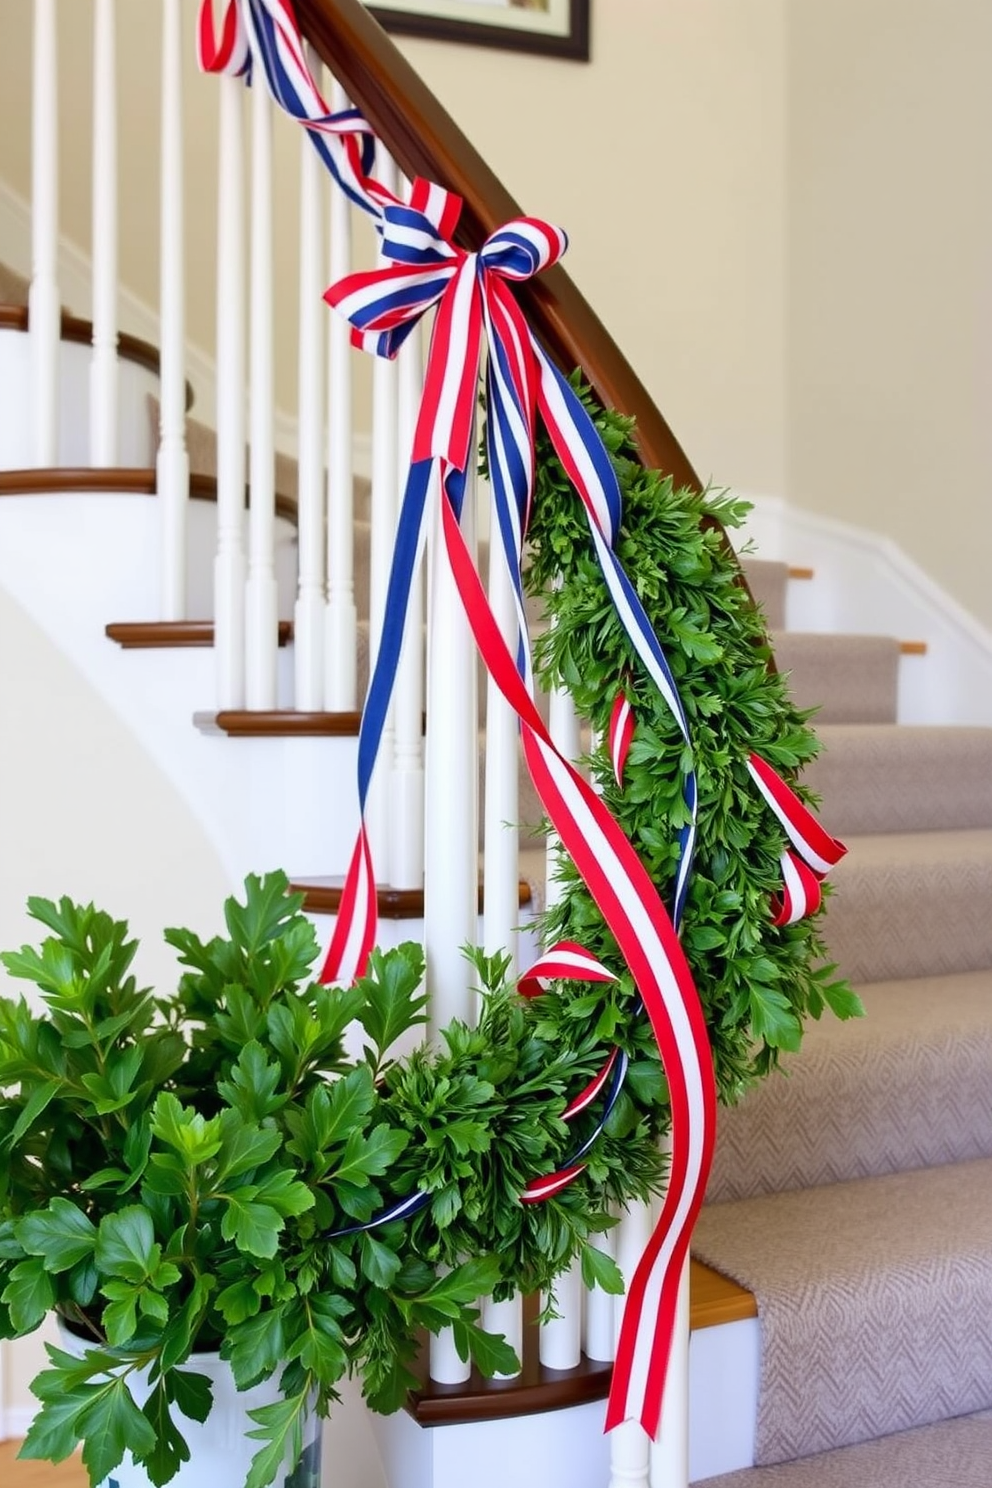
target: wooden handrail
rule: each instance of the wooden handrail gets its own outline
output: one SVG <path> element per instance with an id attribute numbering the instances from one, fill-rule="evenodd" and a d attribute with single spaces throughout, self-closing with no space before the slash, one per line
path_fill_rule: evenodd
<path id="1" fill-rule="evenodd" d="M 475 251 L 496 228 L 522 212 L 520 208 L 384 31 L 358 0 L 295 0 L 300 29 L 341 83 L 408 177 L 423 176 L 457 193 L 465 201 L 457 236 L 461 246 Z M 646 465 L 671 475 L 677 484 L 700 489 L 700 482 L 682 448 L 644 386 L 603 325 L 562 267 L 557 265 L 516 290 L 532 324 L 549 353 L 566 373 L 579 366 L 602 404 L 636 418 L 639 449 Z"/>

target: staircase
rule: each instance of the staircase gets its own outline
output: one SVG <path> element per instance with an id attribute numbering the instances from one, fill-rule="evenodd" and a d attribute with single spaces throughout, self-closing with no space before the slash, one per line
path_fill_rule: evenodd
<path id="1" fill-rule="evenodd" d="M 708 1478 L 712 1488 L 820 1488 L 836 1484 L 988 1484 L 992 1468 L 992 1343 L 992 820 L 992 729 L 912 726 L 897 723 L 898 679 L 901 647 L 887 638 L 776 633 L 777 663 L 793 672 L 795 696 L 804 706 L 822 700 L 816 726 L 824 751 L 806 776 L 822 797 L 822 816 L 848 844 L 825 922 L 828 947 L 863 999 L 867 1017 L 844 1024 L 828 1019 L 808 1027 L 801 1053 L 784 1060 L 784 1071 L 721 1114 L 716 1160 L 694 1242 L 694 1255 L 755 1295 L 760 1322 L 761 1358 L 753 1469 Z M 778 596 L 764 586 L 771 625 L 782 625 L 782 568 Z"/>

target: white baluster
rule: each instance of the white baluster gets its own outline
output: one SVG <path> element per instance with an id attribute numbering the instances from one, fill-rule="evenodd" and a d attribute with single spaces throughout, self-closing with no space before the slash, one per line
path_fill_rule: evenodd
<path id="1" fill-rule="evenodd" d="M 486 731 L 484 797 L 483 879 L 484 889 L 483 948 L 490 955 L 504 950 L 512 956 L 508 975 L 514 979 L 518 970 L 517 928 L 519 919 L 518 881 L 519 815 L 518 769 L 518 730 L 516 714 L 490 676 L 486 685 Z M 511 653 L 515 653 L 517 630 L 516 596 L 502 553 L 493 498 L 490 488 L 490 534 L 488 592 L 490 606 Z M 518 1295 L 498 1304 L 489 1299 L 484 1302 L 484 1326 L 490 1331 L 504 1334 L 521 1359 L 523 1332 L 522 1300 Z"/>
<path id="2" fill-rule="evenodd" d="M 323 218 L 326 174 L 306 131 L 301 132 L 300 272 L 299 299 L 299 417 L 298 428 L 299 488 L 298 506 L 299 586 L 294 613 L 295 708 L 305 711 L 320 711 L 324 698 L 323 653 L 325 606 L 324 576 L 323 451 L 323 408 L 324 335 L 328 311 L 322 299 L 324 284 Z M 309 66 L 319 89 L 323 78 L 320 58 L 308 47 Z"/>
<path id="3" fill-rule="evenodd" d="M 648 1488 L 651 1442 L 638 1421 L 628 1420 L 615 1427 L 610 1435 L 611 1451 L 611 1472 L 609 1488 Z M 652 1211 L 650 1205 L 633 1200 L 617 1227 L 617 1261 L 628 1288 L 652 1232 Z M 626 1297 L 615 1298 L 615 1336 L 618 1336 Z"/>
<path id="4" fill-rule="evenodd" d="M 93 339 L 90 372 L 90 461 L 93 466 L 115 466 L 118 456 L 117 258 L 117 102 L 116 85 L 115 0 L 96 0 L 94 12 L 92 239 L 92 303 Z"/>
<path id="5" fill-rule="evenodd" d="M 516 713 L 489 676 L 486 691 L 486 744 L 484 818 L 484 948 L 489 955 L 504 949 L 512 955 L 510 975 L 515 976 L 517 968 L 517 929 L 519 917 L 519 834 L 518 729 Z M 515 591 L 504 559 L 494 502 L 490 503 L 489 603 L 511 654 L 515 654 L 517 635 L 517 612 Z"/>
<path id="6" fill-rule="evenodd" d="M 478 897 L 477 675 L 475 646 L 450 569 L 439 521 L 431 519 L 428 525 L 429 571 L 427 685 L 425 889 L 425 944 L 431 993 L 430 1028 L 433 1036 L 453 1017 L 471 1021 L 474 1011 L 469 988 L 471 973 L 459 947 L 477 939 Z M 475 554 L 475 472 L 467 482 L 462 528 L 469 550 Z"/>
<path id="7" fill-rule="evenodd" d="M 477 676 L 474 643 L 460 602 L 437 521 L 430 520 L 429 555 L 426 778 L 425 915 L 424 929 L 428 984 L 431 990 L 430 1030 L 433 1035 L 455 1016 L 468 1022 L 473 1011 L 468 968 L 459 948 L 477 938 L 478 826 L 477 780 L 478 762 Z M 430 1373 L 438 1381 L 463 1382 L 471 1371 L 457 1356 L 450 1329 L 431 1340 Z M 475 553 L 475 473 L 467 483 L 462 529 L 471 552 Z"/>
<path id="8" fill-rule="evenodd" d="M 181 0 L 163 0 L 160 267 L 160 440 L 157 458 L 157 488 L 162 529 L 162 619 L 184 619 L 186 598 L 186 534 L 189 485 L 189 465 L 185 435 L 185 333 L 182 81 L 183 49 Z"/>
<path id="9" fill-rule="evenodd" d="M 274 709 L 277 699 L 278 600 L 274 558 L 275 536 L 273 310 L 272 103 L 260 79 L 250 91 L 252 119 L 250 317 L 250 493 L 248 571 L 246 590 L 246 695 L 249 710 Z"/>
<path id="10" fill-rule="evenodd" d="M 586 1291 L 583 1325 L 583 1349 L 589 1359 L 604 1362 L 612 1361 L 615 1356 L 615 1301 L 613 1296 L 596 1286 Z M 615 1260 L 615 1231 L 610 1231 L 590 1237 L 592 1246 Z"/>
<path id="11" fill-rule="evenodd" d="M 550 695 L 549 714 L 549 730 L 556 745 L 566 758 L 574 762 L 581 752 L 580 722 L 570 695 L 563 690 L 553 689 Z M 553 878 L 558 852 L 559 840 L 556 833 L 549 832 L 547 840 L 547 874 L 546 903 L 549 908 L 558 902 L 561 894 L 561 885 Z"/>
<path id="12" fill-rule="evenodd" d="M 650 1488 L 687 1488 L 689 1469 L 689 1274 L 689 1261 L 687 1257 L 681 1274 L 672 1348 L 666 1379 L 658 1434 L 650 1450 Z"/>
<path id="13" fill-rule="evenodd" d="M 409 620 L 399 663 L 395 691 L 395 761 L 392 779 L 390 822 L 390 882 L 395 888 L 421 888 L 424 880 L 424 796 L 423 733 L 424 690 L 423 633 L 424 598 L 422 561 L 418 561 L 411 587 Z M 398 486 L 402 493 L 409 464 L 423 381 L 421 336 L 417 326 L 398 356 Z"/>
<path id="14" fill-rule="evenodd" d="M 32 279 L 29 294 L 29 320 L 32 362 L 34 421 L 34 460 L 39 467 L 52 467 L 58 463 L 59 402 L 59 366 L 61 314 L 57 275 L 58 241 L 58 118 L 57 29 L 55 0 L 35 0 L 33 42 L 32 149 Z"/>
<path id="15" fill-rule="evenodd" d="M 352 445 L 352 390 L 350 332 L 345 317 L 333 312 L 329 315 L 328 348 L 327 602 L 325 621 L 325 706 L 332 711 L 354 711 L 357 701 L 357 617 L 354 588 L 354 505 Z M 351 210 L 344 193 L 335 188 L 330 195 L 329 257 L 330 283 L 336 283 L 351 270 Z M 347 108 L 348 100 L 337 81 L 332 84 L 331 107 L 335 113 Z"/>
<path id="16" fill-rule="evenodd" d="M 396 362 L 376 357 L 373 369 L 373 399 L 370 570 L 369 667 L 371 677 L 378 655 L 395 534 L 398 503 L 398 464 L 397 447 L 398 383 Z M 368 797 L 366 820 L 378 881 L 391 884 L 389 813 L 389 796 L 395 753 L 395 702 L 389 708 Z M 377 149 L 376 174 L 383 186 L 395 192 L 398 186 L 397 167 L 380 145 Z"/>
<path id="17" fill-rule="evenodd" d="M 497 1303 L 491 1296 L 483 1299 L 481 1324 L 487 1332 L 504 1336 L 508 1345 L 513 1348 L 518 1360 L 522 1360 L 523 1344 L 523 1324 L 522 1301 L 518 1294 Z M 519 1370 L 509 1374 L 498 1373 L 493 1377 L 500 1379 L 517 1377 Z"/>
<path id="18" fill-rule="evenodd" d="M 539 1354 L 541 1363 L 548 1367 L 562 1370 L 575 1368 L 581 1361 L 582 1291 L 580 1262 L 576 1260 L 569 1269 L 556 1280 L 553 1289 L 559 1315 L 544 1323 L 539 1330 Z"/>
<path id="19" fill-rule="evenodd" d="M 218 542 L 214 568 L 215 658 L 218 709 L 240 709 L 245 707 L 245 590 L 247 568 L 245 550 L 246 419 L 245 414 L 246 366 L 245 313 L 246 309 L 245 156 L 244 86 L 240 79 L 221 75 L 216 81 L 220 90 L 217 267 L 217 366 Z"/>

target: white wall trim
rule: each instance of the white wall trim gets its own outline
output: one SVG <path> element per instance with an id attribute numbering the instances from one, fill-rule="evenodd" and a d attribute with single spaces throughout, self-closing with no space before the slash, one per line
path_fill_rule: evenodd
<path id="1" fill-rule="evenodd" d="M 22 276 L 31 277 L 31 205 L 4 181 L 0 179 L 0 260 Z M 88 255 L 63 234 L 59 241 L 58 276 L 63 303 L 75 314 L 88 318 L 91 313 L 91 263 Z M 195 343 L 186 341 L 187 375 L 195 391 L 194 413 L 196 418 L 212 427 L 216 426 L 216 363 L 209 353 Z M 121 329 L 157 346 L 160 342 L 158 312 L 120 283 L 119 288 L 119 312 Z M 275 442 L 280 451 L 294 455 L 297 445 L 297 420 L 295 415 L 278 407 L 275 411 Z M 371 438 L 365 431 L 354 434 L 354 467 L 356 474 L 368 478 L 371 473 Z"/>
<path id="2" fill-rule="evenodd" d="M 896 636 L 899 640 L 924 640 L 928 648 L 925 658 L 904 658 L 901 677 L 900 722 L 992 724 L 992 632 L 929 575 L 894 540 L 882 534 L 804 509 L 777 497 L 741 493 L 754 507 L 741 534 L 734 534 L 735 546 L 750 537 L 759 556 L 814 568 L 814 581 L 792 582 L 787 597 L 787 626 L 795 630 L 849 631 Z"/>
<path id="3" fill-rule="evenodd" d="M 11 1440 L 21 1440 L 27 1433 L 37 1412 L 34 1406 L 10 1406 L 0 1411 L 0 1441 Z"/>

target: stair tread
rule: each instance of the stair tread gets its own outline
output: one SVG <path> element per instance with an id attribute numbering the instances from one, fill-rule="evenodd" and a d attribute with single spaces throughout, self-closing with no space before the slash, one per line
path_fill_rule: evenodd
<path id="1" fill-rule="evenodd" d="M 918 831 L 992 826 L 992 727 L 845 723 L 816 725 L 823 752 L 805 769 L 802 781 L 822 797 L 821 817 L 834 834 Z"/>
<path id="2" fill-rule="evenodd" d="M 758 1459 L 766 1464 L 884 1435 L 912 1426 L 992 1407 L 992 1159 L 988 1158 L 707 1206 L 701 1213 L 692 1246 L 697 1257 L 755 1293 L 762 1325 L 762 1402 L 759 1410 Z"/>
<path id="3" fill-rule="evenodd" d="M 783 1059 L 783 1072 L 751 1089 L 737 1106 L 720 1109 L 716 1152 L 707 1195 L 709 1203 L 818 1186 L 915 1168 L 992 1156 L 992 968 L 954 975 L 885 982 L 858 987 L 867 1017 L 842 1022 L 829 1016 L 807 1026 L 801 1051 Z"/>
<path id="4" fill-rule="evenodd" d="M 855 982 L 952 973 L 992 966 L 992 828 L 864 835 L 848 839 L 849 853 L 830 874 L 834 890 L 824 928 L 825 943 L 843 973 Z"/>
<path id="5" fill-rule="evenodd" d="M 778 669 L 788 675 L 790 692 L 797 708 L 817 708 L 815 723 L 895 723 L 897 712 L 900 641 L 890 636 L 773 630 L 770 637 Z"/>
<path id="6" fill-rule="evenodd" d="M 903 1431 L 884 1438 L 769 1467 L 748 1468 L 702 1480 L 690 1488 L 742 1488 L 852 1488 L 856 1485 L 868 1485 L 872 1488 L 988 1488 L 992 1458 L 992 1415 L 985 1412 Z"/>

